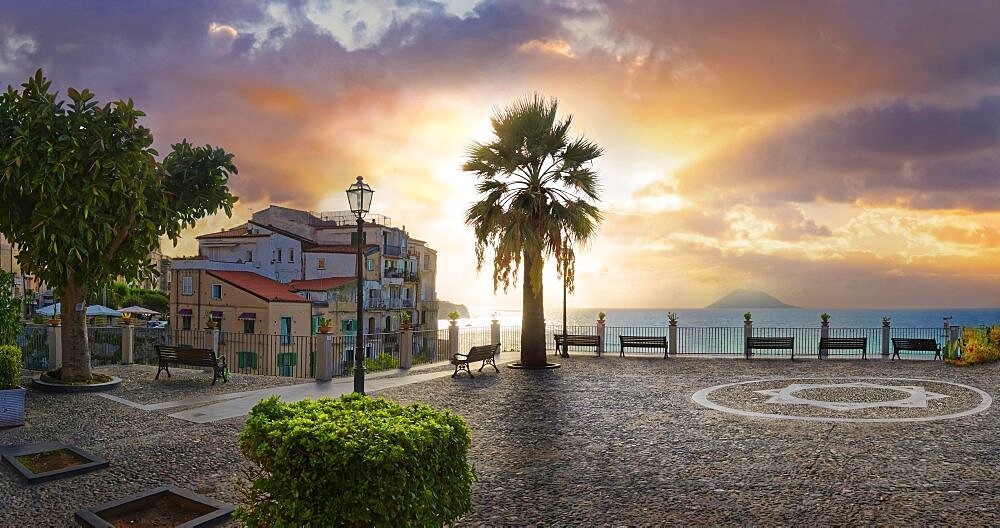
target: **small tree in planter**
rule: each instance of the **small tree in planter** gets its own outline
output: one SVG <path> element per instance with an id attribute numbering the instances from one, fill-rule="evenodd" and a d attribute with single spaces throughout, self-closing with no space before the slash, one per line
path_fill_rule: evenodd
<path id="1" fill-rule="evenodd" d="M 884 316 L 881 318 L 882 322 L 882 326 L 885 327 L 889 327 L 891 324 L 891 317 L 887 316 Z"/>
<path id="2" fill-rule="evenodd" d="M 602 311 L 598 313 L 598 322 L 604 322 L 605 320 L 605 316 L 606 316 L 605 312 Z"/>
<path id="3" fill-rule="evenodd" d="M 22 352 L 17 346 L 6 344 L 0 346 L 0 427 L 20 426 L 24 424 L 25 410 L 25 390 L 19 385 L 22 367 Z"/>
<path id="4" fill-rule="evenodd" d="M 324 317 L 320 317 L 317 322 L 318 329 L 321 334 L 327 334 L 331 333 L 332 329 L 332 320 L 328 318 Z"/>
<path id="5" fill-rule="evenodd" d="M 820 315 L 822 326 L 828 326 L 831 317 L 828 313 L 824 313 Z"/>
<path id="6" fill-rule="evenodd" d="M 676 326 L 678 321 L 678 317 L 677 313 L 673 312 L 668 312 L 667 316 L 668 320 L 670 326 Z"/>
<path id="7" fill-rule="evenodd" d="M 404 310 L 400 314 L 401 330 L 407 330 L 411 329 L 411 317 L 409 312 Z"/>
<path id="8" fill-rule="evenodd" d="M 743 315 L 745 322 L 749 322 L 748 323 L 752 321 L 752 316 L 751 312 L 747 312 Z"/>
<path id="9" fill-rule="evenodd" d="M 460 314 L 456 311 L 452 311 L 447 314 L 447 315 L 452 325 L 453 326 L 457 325 L 457 321 L 460 317 Z"/>

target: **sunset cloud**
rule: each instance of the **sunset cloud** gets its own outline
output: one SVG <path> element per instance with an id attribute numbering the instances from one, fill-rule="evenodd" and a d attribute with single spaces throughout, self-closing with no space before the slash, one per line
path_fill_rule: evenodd
<path id="1" fill-rule="evenodd" d="M 475 276 L 472 233 L 462 224 L 462 213 L 475 198 L 472 177 L 459 171 L 466 145 L 488 137 L 490 112 L 520 96 L 536 92 L 559 97 L 562 111 L 574 115 L 574 131 L 602 144 L 607 154 L 598 161 L 606 218 L 597 241 L 583 252 L 574 303 L 579 306 L 700 306 L 740 285 L 763 288 L 798 306 L 913 306 L 929 295 L 943 305 L 995 305 L 1000 291 L 1000 45 L 1000 9 L 990 3 L 959 3 L 683 1 L 505 0 L 254 1 L 130 2 L 67 2 L 42 1 L 5 6 L 0 22 L 0 82 L 17 85 L 41 66 L 57 87 L 89 87 L 103 100 L 131 96 L 144 111 L 161 151 L 180 138 L 222 146 L 235 154 L 240 173 L 231 183 L 241 200 L 234 219 L 210 218 L 188 235 L 232 225 L 271 202 L 313 210 L 344 208 L 343 189 L 360 173 L 376 187 L 376 207 L 441 252 L 440 297 L 483 306 L 518 305 L 519 295 L 493 297 L 487 278 Z M 191 253 L 196 246 L 189 235 L 174 253 Z"/>

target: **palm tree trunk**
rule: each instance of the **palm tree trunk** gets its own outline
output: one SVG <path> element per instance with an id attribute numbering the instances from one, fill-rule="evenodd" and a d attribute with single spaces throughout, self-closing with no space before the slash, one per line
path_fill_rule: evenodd
<path id="1" fill-rule="evenodd" d="M 521 346 L 521 364 L 530 367 L 543 367 L 546 363 L 545 328 L 543 299 L 542 276 L 544 264 L 540 251 L 525 250 L 524 255 L 524 267 Z"/>
<path id="2" fill-rule="evenodd" d="M 61 307 L 62 333 L 61 337 L 63 354 L 60 378 L 63 382 L 80 381 L 89 381 L 91 376 L 91 362 L 86 321 L 86 314 L 85 291 L 76 284 L 68 284 L 63 290 L 60 297 Z M 82 312 L 76 309 L 77 303 L 83 307 Z"/>

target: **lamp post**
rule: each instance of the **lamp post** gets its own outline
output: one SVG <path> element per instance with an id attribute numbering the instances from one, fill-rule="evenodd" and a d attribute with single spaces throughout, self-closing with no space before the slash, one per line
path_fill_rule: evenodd
<path id="1" fill-rule="evenodd" d="M 363 290 L 364 286 L 363 273 L 364 233 L 363 234 L 364 216 L 369 212 L 373 193 L 371 187 L 363 182 L 362 176 L 358 176 L 356 183 L 352 184 L 346 191 L 351 212 L 357 216 L 357 264 L 356 268 L 357 276 L 357 315 L 355 355 L 354 393 L 364 394 L 364 367 L 363 314 Z"/>

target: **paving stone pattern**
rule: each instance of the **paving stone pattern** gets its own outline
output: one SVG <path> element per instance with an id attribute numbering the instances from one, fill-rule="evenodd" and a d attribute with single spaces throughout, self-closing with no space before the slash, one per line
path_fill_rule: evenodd
<path id="1" fill-rule="evenodd" d="M 996 409 L 956 420 L 920 423 L 836 424 L 741 417 L 700 407 L 690 400 L 696 390 L 725 383 L 783 377 L 904 377 L 937 379 L 976 386 L 994 395 L 1000 383 L 1000 365 L 971 368 L 948 367 L 938 362 L 826 361 L 593 358 L 573 357 L 562 360 L 563 368 L 550 371 L 520 371 L 503 368 L 472 379 L 446 377 L 383 391 L 383 395 L 401 402 L 424 402 L 461 413 L 473 431 L 471 457 L 479 479 L 474 488 L 474 511 L 457 523 L 462 526 L 867 525 L 1000 525 L 1000 423 Z M 74 511 L 170 482 L 228 503 L 238 500 L 232 486 L 245 462 L 236 445 L 243 418 L 196 425 L 166 416 L 174 410 L 142 411 L 93 395 L 52 395 L 30 390 L 27 398 L 29 426 L 0 431 L 0 446 L 30 441 L 59 441 L 76 444 L 108 459 L 112 467 L 70 479 L 28 487 L 5 465 L 0 471 L 0 526 L 71 526 Z M 274 379 L 250 379 L 242 390 L 263 388 Z"/>

